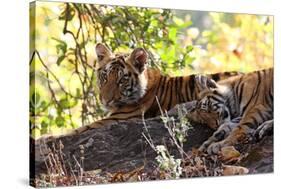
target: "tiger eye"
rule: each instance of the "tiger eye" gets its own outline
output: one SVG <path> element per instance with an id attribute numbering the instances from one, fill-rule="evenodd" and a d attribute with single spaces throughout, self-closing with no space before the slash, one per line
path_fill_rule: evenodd
<path id="1" fill-rule="evenodd" d="M 212 92 L 216 95 L 218 95 L 218 92 L 219 91 L 215 90 Z"/>

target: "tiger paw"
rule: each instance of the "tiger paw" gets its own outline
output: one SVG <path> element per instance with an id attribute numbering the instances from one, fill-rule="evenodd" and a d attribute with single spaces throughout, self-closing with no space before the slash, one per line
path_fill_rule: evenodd
<path id="1" fill-rule="evenodd" d="M 201 145 L 198 149 L 199 151 L 203 152 L 207 152 L 208 147 L 214 142 L 212 137 L 210 138 Z"/>
<path id="2" fill-rule="evenodd" d="M 241 155 L 239 151 L 238 152 L 234 146 L 226 146 L 222 148 L 221 147 L 221 151 L 220 153 L 221 159 L 222 161 L 227 163 L 227 164 L 231 162 L 235 162 L 239 160 L 240 156 Z"/>
<path id="3" fill-rule="evenodd" d="M 254 135 L 258 141 L 259 140 L 260 140 L 267 135 L 272 134 L 273 130 L 273 120 L 268 120 L 270 121 L 267 121 L 260 125 L 256 130 L 254 134 Z"/>
<path id="4" fill-rule="evenodd" d="M 228 146 L 224 144 L 222 140 L 221 142 L 212 143 L 207 149 L 207 151 L 206 149 L 207 153 L 211 155 L 215 154 L 219 154 L 219 153 L 223 147 Z"/>
<path id="5" fill-rule="evenodd" d="M 214 132 L 212 136 L 200 146 L 199 151 L 206 152 L 210 153 L 208 151 L 208 150 L 213 144 L 217 144 L 219 140 L 220 141 L 223 140 L 226 134 L 226 130 L 225 132 L 224 127 L 220 127 L 216 132 Z"/>
<path id="6" fill-rule="evenodd" d="M 208 144 L 205 142 L 197 149 L 201 152 L 206 152 L 207 148 L 208 148 Z"/>

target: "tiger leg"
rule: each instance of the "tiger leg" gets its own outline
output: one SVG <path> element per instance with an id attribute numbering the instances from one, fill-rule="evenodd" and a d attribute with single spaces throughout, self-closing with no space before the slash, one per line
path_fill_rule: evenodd
<path id="1" fill-rule="evenodd" d="M 273 132 L 273 120 L 269 120 L 265 122 L 258 127 L 255 132 L 254 135 L 257 139 L 257 140 L 261 140 L 264 136 L 268 135 Z"/>
<path id="2" fill-rule="evenodd" d="M 229 135 L 224 140 L 217 142 L 213 143 L 208 147 L 207 152 L 210 154 L 216 154 L 220 151 L 222 147 L 228 146 L 232 146 L 252 137 L 257 127 L 261 124 L 268 120 L 272 120 L 272 109 L 268 108 L 266 108 L 262 105 L 257 105 L 256 107 L 252 109 L 249 113 L 244 116 L 238 125 L 238 126 L 233 129 Z"/>
<path id="3" fill-rule="evenodd" d="M 199 151 L 206 151 L 211 144 L 219 141 L 222 140 L 229 135 L 232 130 L 236 127 L 241 119 L 241 117 L 237 117 L 230 121 L 226 122 L 219 127 L 208 140 L 203 143 L 199 148 Z"/>

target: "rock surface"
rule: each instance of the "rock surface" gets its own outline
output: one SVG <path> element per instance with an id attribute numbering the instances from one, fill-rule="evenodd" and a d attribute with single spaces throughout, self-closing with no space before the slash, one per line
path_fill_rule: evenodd
<path id="1" fill-rule="evenodd" d="M 157 154 L 150 146 L 144 137 L 143 133 L 147 136 L 148 132 L 155 145 L 164 145 L 168 147 L 170 153 L 179 158 L 179 152 L 173 144 L 171 138 L 160 117 L 150 118 L 145 120 L 146 128 L 143 123 L 143 120 L 127 121 L 122 121 L 117 124 L 110 125 L 100 128 L 89 130 L 80 135 L 72 136 L 66 136 L 49 141 L 43 139 L 35 141 L 31 139 L 31 155 L 35 161 L 31 161 L 31 176 L 36 177 L 43 173 L 58 172 L 68 173 L 79 168 L 87 171 L 98 170 L 102 172 L 108 172 L 113 173 L 118 171 L 127 172 L 131 171 L 139 167 L 144 166 L 145 170 L 154 169 L 157 164 L 155 158 Z M 242 150 L 243 158 L 238 162 L 234 166 L 239 166 L 246 167 L 250 173 L 265 173 L 273 171 L 273 135 L 265 138 L 257 143 L 245 145 Z M 213 130 L 202 124 L 192 123 L 193 128 L 187 131 L 187 139 L 183 147 L 186 152 L 198 147 L 213 133 Z M 177 121 L 177 111 L 170 111 L 168 116 L 173 116 Z M 194 103 L 186 103 L 185 106 L 187 109 L 192 107 Z"/>

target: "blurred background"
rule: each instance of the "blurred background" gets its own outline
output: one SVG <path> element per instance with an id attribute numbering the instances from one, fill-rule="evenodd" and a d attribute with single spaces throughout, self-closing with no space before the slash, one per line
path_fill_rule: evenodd
<path id="1" fill-rule="evenodd" d="M 195 73 L 213 73 L 227 71 L 237 71 L 246 72 L 273 67 L 273 16 L 264 15 L 232 14 L 226 13 L 180 10 L 170 10 L 84 4 L 45 2 L 37 2 L 30 7 L 30 128 L 33 137 L 38 137 L 44 134 L 58 134 L 90 123 L 107 115 L 101 107 L 98 98 L 98 91 L 95 83 L 96 79 L 95 70 L 96 59 L 94 50 L 96 42 L 102 42 L 111 48 L 113 52 L 128 52 L 137 47 L 144 47 L 150 54 L 149 67 L 158 67 L 164 75 L 177 76 L 189 75 Z"/>

